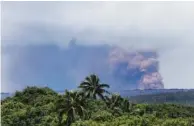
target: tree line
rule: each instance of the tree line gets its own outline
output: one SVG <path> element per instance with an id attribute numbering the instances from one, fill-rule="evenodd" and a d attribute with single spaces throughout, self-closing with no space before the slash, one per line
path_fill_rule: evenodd
<path id="1" fill-rule="evenodd" d="M 144 95 L 132 96 L 128 98 L 131 101 L 137 103 L 146 103 L 153 104 L 166 103 L 170 103 L 186 105 L 194 106 L 194 90 L 190 90 L 186 91 L 182 90 L 184 91 L 170 92 L 166 93 L 152 94 Z"/>
<path id="2" fill-rule="evenodd" d="M 138 104 L 134 103 L 127 99 L 122 97 L 118 94 L 111 93 L 107 90 L 110 86 L 106 84 L 101 83 L 97 75 L 93 74 L 86 77 L 84 81 L 79 85 L 77 90 L 71 91 L 65 90 L 65 94 L 59 94 L 51 89 L 47 87 L 42 88 L 34 87 L 28 87 L 21 91 L 17 91 L 13 97 L 9 97 L 1 101 L 2 108 L 1 115 L 2 116 L 1 120 L 2 126 L 123 126 L 127 125 L 132 126 L 192 126 L 194 123 L 194 107 L 171 104 Z"/>

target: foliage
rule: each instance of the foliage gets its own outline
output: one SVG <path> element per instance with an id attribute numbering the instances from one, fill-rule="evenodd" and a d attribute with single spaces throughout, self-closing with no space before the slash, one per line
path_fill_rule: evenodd
<path id="1" fill-rule="evenodd" d="M 105 88 L 109 88 L 109 85 L 105 84 L 100 84 L 100 79 L 94 74 L 91 75 L 85 78 L 85 81 L 82 82 L 79 87 L 80 88 L 84 91 L 82 92 L 85 92 L 87 97 L 90 97 L 96 99 L 97 97 L 97 96 L 104 100 L 104 96 L 103 95 L 104 93 L 108 93 L 109 92 L 104 89 Z"/>
<path id="2" fill-rule="evenodd" d="M 174 119 L 162 119 L 156 118 L 152 116 L 128 116 L 124 115 L 119 117 L 114 118 L 111 120 L 103 121 L 103 122 L 91 120 L 81 121 L 74 122 L 72 126 L 192 126 L 193 121 L 191 120 L 193 119 L 184 119 L 180 118 Z"/>
<path id="3" fill-rule="evenodd" d="M 93 88 L 93 86 L 91 90 L 86 90 L 89 88 L 84 88 L 90 85 L 84 86 L 82 82 L 80 86 L 82 90 L 74 91 L 68 91 L 66 90 L 64 94 L 60 95 L 54 91 L 48 88 L 28 87 L 22 91 L 17 91 L 13 97 L 7 98 L 1 101 L 2 107 L 1 116 L 2 114 L 1 120 L 2 126 L 71 126 L 136 126 L 190 126 L 194 125 L 194 107 L 190 106 L 179 105 L 171 104 L 137 104 L 130 102 L 119 95 L 113 94 L 112 95 L 108 94 L 105 95 L 106 90 L 104 90 L 104 86 L 100 86 L 100 88 Z M 96 76 L 89 76 L 93 84 L 99 86 L 99 81 Z M 94 97 L 94 95 L 99 97 L 98 92 L 102 95 L 101 99 Z M 92 97 L 87 97 L 89 91 Z M 99 92 L 95 90 L 100 90 Z"/>
<path id="4" fill-rule="evenodd" d="M 64 124 L 62 122 L 62 118 L 65 112 L 67 116 L 66 125 L 70 125 L 75 119 L 76 118 L 76 114 L 82 117 L 84 116 L 84 107 L 86 102 L 86 98 L 82 95 L 85 95 L 81 92 L 71 92 L 66 90 L 65 92 L 64 99 L 63 96 L 59 97 L 59 98 L 56 103 L 56 109 L 59 114 L 60 115 L 58 115 L 60 119 L 59 121 L 59 125 L 60 125 Z"/>

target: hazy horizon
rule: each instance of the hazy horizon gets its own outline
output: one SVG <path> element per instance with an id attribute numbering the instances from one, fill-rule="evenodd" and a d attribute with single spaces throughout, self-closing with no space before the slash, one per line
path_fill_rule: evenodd
<path id="1" fill-rule="evenodd" d="M 74 89 L 87 74 L 92 72 L 99 73 L 103 83 L 112 82 L 112 77 L 107 74 L 102 74 L 107 70 L 105 66 L 91 60 L 95 55 L 98 59 L 96 61 L 102 60 L 108 48 L 112 46 L 118 46 L 129 51 L 144 50 L 154 50 L 158 53 L 159 71 L 163 79 L 164 87 L 167 89 L 175 88 L 182 89 L 194 89 L 194 81 L 193 77 L 194 71 L 194 57 L 191 55 L 194 54 L 194 2 L 1 2 L 1 46 L 2 50 L 1 54 L 2 58 L 1 74 L 1 92 L 13 92 L 21 89 L 27 86 L 35 85 L 42 86 L 47 85 L 54 89 Z M 97 57 L 98 50 L 92 55 L 88 54 L 86 60 L 90 59 L 93 64 L 88 68 L 87 62 L 81 59 L 73 59 L 75 54 L 71 53 L 65 53 L 68 48 L 68 44 L 72 38 L 77 38 L 77 44 L 88 50 L 95 48 L 97 50 L 99 47 L 101 51 Z M 73 64 L 74 60 L 83 62 L 78 62 L 75 69 L 70 69 L 71 62 L 67 62 L 61 57 L 71 58 Z M 113 88 L 117 89 L 127 88 L 131 88 L 118 83 L 118 85 L 112 84 Z M 85 54 L 82 50 L 83 59 Z"/>

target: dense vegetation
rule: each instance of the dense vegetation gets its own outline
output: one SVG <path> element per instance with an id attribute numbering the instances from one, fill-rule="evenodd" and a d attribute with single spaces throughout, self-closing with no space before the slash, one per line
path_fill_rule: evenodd
<path id="1" fill-rule="evenodd" d="M 185 90 L 181 91 L 165 93 L 154 94 L 144 95 L 132 96 L 128 99 L 131 101 L 137 103 L 153 103 L 151 104 L 158 103 L 156 104 L 161 103 L 169 103 L 180 104 L 194 106 L 194 90 Z"/>
<path id="2" fill-rule="evenodd" d="M 1 120 L 2 126 L 71 126 L 136 126 L 194 126 L 194 107 L 185 106 L 172 104 L 135 104 L 121 97 L 120 95 L 111 93 L 106 90 L 110 86 L 106 84 L 101 84 L 99 78 L 95 75 L 90 75 L 81 83 L 78 89 L 79 90 L 71 91 L 66 90 L 64 94 L 61 95 L 48 88 L 28 87 L 22 91 L 17 91 L 14 96 L 5 99 L 1 101 L 2 107 L 1 116 Z"/>

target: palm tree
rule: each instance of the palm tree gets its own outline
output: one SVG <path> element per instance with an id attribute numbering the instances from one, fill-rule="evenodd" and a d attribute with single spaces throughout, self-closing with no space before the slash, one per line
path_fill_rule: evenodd
<path id="1" fill-rule="evenodd" d="M 66 126 L 70 126 L 73 121 L 75 121 L 76 114 L 77 115 L 78 115 L 82 117 L 83 117 L 84 113 L 84 109 L 86 101 L 86 98 L 85 98 L 83 93 L 79 92 L 75 92 L 67 91 L 66 89 L 64 96 L 59 98 L 59 100 L 57 102 L 57 106 L 56 106 L 58 110 L 59 116 L 58 114 L 59 122 L 59 126 L 61 126 L 65 123 L 62 122 L 63 119 L 62 118 L 65 113 L 66 113 L 67 117 L 66 121 L 65 122 Z"/>
<path id="2" fill-rule="evenodd" d="M 123 99 L 122 106 L 123 111 L 126 112 L 130 112 L 130 111 L 132 107 L 132 106 L 128 99 Z"/>
<path id="3" fill-rule="evenodd" d="M 116 113 L 118 113 L 122 111 L 123 112 L 130 112 L 132 106 L 128 100 L 124 98 L 123 99 L 120 95 L 116 94 L 112 94 L 111 97 L 106 96 L 106 102 L 107 106 L 111 109 Z"/>
<path id="4" fill-rule="evenodd" d="M 100 84 L 100 80 L 97 75 L 93 74 L 91 75 L 86 77 L 84 81 L 80 84 L 79 88 L 81 88 L 83 92 L 87 93 L 86 94 L 86 97 L 91 97 L 95 99 L 97 99 L 97 96 L 104 100 L 105 100 L 104 97 L 104 95 L 102 94 L 107 93 L 109 94 L 109 92 L 103 88 L 109 88 L 109 85 L 105 84 Z"/>
<path id="5" fill-rule="evenodd" d="M 117 107 L 121 106 L 122 100 L 123 100 L 121 96 L 117 94 L 112 94 L 111 97 L 106 96 L 106 103 L 109 108 L 112 109 L 115 107 Z"/>
<path id="6" fill-rule="evenodd" d="M 112 94 L 111 97 L 106 96 L 106 101 L 107 107 L 108 107 L 112 110 L 114 114 L 119 114 L 120 115 L 122 110 L 121 109 L 123 101 L 123 99 L 120 95 L 116 94 Z"/>

